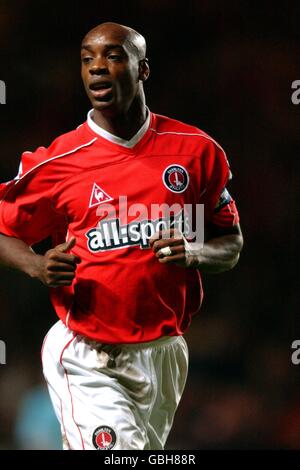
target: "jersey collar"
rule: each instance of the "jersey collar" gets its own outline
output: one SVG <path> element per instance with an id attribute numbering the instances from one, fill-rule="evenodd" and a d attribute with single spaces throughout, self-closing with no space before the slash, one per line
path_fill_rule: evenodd
<path id="1" fill-rule="evenodd" d="M 133 148 L 143 137 L 147 131 L 150 125 L 150 112 L 148 108 L 146 108 L 147 112 L 147 117 L 145 122 L 136 134 L 128 141 L 121 138 L 110 133 L 99 126 L 94 122 L 93 117 L 94 110 L 93 109 L 88 112 L 87 118 L 87 122 L 88 126 L 92 129 L 92 131 L 99 135 L 103 138 L 113 143 L 123 146 L 127 148 Z"/>

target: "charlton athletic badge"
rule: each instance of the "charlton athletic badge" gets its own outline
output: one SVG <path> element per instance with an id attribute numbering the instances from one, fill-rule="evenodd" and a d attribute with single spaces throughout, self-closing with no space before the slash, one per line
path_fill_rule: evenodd
<path id="1" fill-rule="evenodd" d="M 110 450 L 115 446 L 116 442 L 116 435 L 113 429 L 109 427 L 105 426 L 101 426 L 101 427 L 96 428 L 93 433 L 93 437 L 92 438 L 94 447 L 98 450 Z"/>
<path id="2" fill-rule="evenodd" d="M 163 175 L 163 182 L 166 187 L 171 191 L 175 193 L 181 193 L 185 191 L 188 186 L 189 182 L 189 176 L 187 170 L 183 167 L 179 165 L 174 164 L 169 166 L 165 169 Z"/>

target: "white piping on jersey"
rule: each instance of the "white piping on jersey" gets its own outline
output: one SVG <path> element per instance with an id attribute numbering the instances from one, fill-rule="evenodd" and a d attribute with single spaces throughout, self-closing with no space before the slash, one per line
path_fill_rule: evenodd
<path id="1" fill-rule="evenodd" d="M 227 160 L 226 154 L 223 148 L 211 137 L 201 133 L 188 133 L 171 131 L 161 132 L 156 131 L 153 127 L 149 129 L 159 135 L 172 134 L 179 135 L 194 136 L 203 137 L 213 142 L 224 154 Z"/>
<path id="2" fill-rule="evenodd" d="M 53 157 L 40 163 L 32 168 L 27 172 L 23 175 L 19 177 L 18 176 L 15 178 L 15 182 L 14 186 L 10 187 L 4 195 L 0 202 L 0 204 L 1 204 L 7 195 L 10 190 L 15 186 L 24 178 L 38 168 L 47 163 L 54 160 L 71 154 L 81 149 L 90 145 L 96 141 L 98 137 L 95 137 L 95 138 L 88 142 L 88 143 L 81 145 L 77 147 L 76 148 L 64 153 Z"/>
<path id="3" fill-rule="evenodd" d="M 228 166 L 229 174 L 228 179 L 231 180 L 232 178 L 232 173 L 230 167 L 230 166 L 226 153 L 222 147 L 211 137 L 202 133 L 184 133 L 172 131 L 160 132 L 156 131 L 153 127 L 149 129 L 154 132 L 158 135 L 171 134 L 179 135 L 194 136 L 203 137 L 213 142 L 223 153 Z"/>
<path id="4" fill-rule="evenodd" d="M 96 124 L 93 118 L 94 108 L 88 112 L 87 119 L 88 126 L 97 134 L 103 138 L 115 144 L 121 145 L 126 148 L 133 148 L 143 137 L 149 128 L 150 124 L 150 112 L 148 108 L 146 108 L 147 113 L 147 117 L 145 122 L 139 130 L 130 140 L 126 140 L 119 137 L 107 131 Z"/>
<path id="5" fill-rule="evenodd" d="M 22 160 L 19 165 L 18 173 L 17 176 L 13 179 L 17 181 L 20 177 L 21 173 L 22 175 L 23 169 Z"/>

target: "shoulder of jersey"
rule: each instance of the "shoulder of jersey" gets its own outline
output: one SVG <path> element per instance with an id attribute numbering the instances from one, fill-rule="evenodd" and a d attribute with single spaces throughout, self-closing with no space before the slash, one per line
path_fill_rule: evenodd
<path id="1" fill-rule="evenodd" d="M 92 145 L 96 138 L 91 136 L 86 130 L 85 126 L 81 125 L 76 129 L 61 135 L 52 142 L 49 147 L 39 147 L 33 152 L 27 151 L 22 154 L 22 159 L 19 174 L 19 176 L 26 174 L 33 169 L 38 167 L 57 158 L 69 155 L 77 151 L 86 146 Z"/>
<path id="2" fill-rule="evenodd" d="M 194 155 L 200 155 L 203 151 L 207 156 L 207 162 L 212 165 L 216 155 L 223 160 L 225 159 L 226 163 L 229 167 L 228 159 L 224 150 L 218 142 L 208 134 L 202 130 L 196 127 L 162 115 L 155 115 L 155 124 L 151 130 L 156 133 L 158 137 L 165 138 L 171 138 L 172 146 L 173 144 L 175 149 L 177 144 L 177 148 L 181 151 L 186 151 Z"/>
<path id="3" fill-rule="evenodd" d="M 208 134 L 202 130 L 195 126 L 190 125 L 175 119 L 170 118 L 165 116 L 156 114 L 156 124 L 155 129 L 151 129 L 159 135 L 164 136 L 172 135 L 184 138 L 194 139 L 196 141 L 210 142 L 219 147 L 221 146 Z"/>
<path id="4" fill-rule="evenodd" d="M 75 129 L 58 137 L 52 142 L 48 148 L 44 147 L 39 147 L 33 152 L 29 151 L 25 151 L 22 155 L 17 176 L 12 180 L 5 183 L 0 183 L 0 201 L 4 198 L 12 188 L 24 178 L 30 175 L 40 168 L 47 169 L 48 167 L 47 163 L 55 159 L 73 154 L 82 148 L 93 144 L 97 139 L 88 132 L 84 124 Z"/>

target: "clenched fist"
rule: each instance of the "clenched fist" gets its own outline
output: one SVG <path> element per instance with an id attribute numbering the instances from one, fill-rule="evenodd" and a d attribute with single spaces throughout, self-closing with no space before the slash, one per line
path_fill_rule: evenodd
<path id="1" fill-rule="evenodd" d="M 70 240 L 62 244 L 58 245 L 54 248 L 49 250 L 43 256 L 39 256 L 35 259 L 37 263 L 36 268 L 36 277 L 45 285 L 48 287 L 54 287 L 67 286 L 71 285 L 75 277 L 76 273 L 77 264 L 81 262 L 80 258 L 72 254 L 68 253 L 76 244 L 76 238 L 72 237 Z"/>

